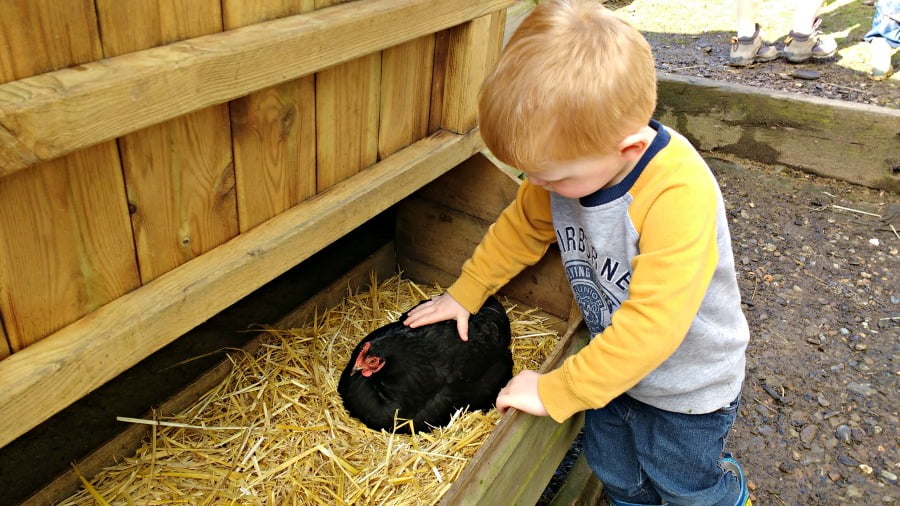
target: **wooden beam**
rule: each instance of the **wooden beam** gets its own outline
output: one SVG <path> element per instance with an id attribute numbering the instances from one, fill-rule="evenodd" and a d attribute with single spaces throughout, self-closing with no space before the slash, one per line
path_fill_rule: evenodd
<path id="1" fill-rule="evenodd" d="M 118 298 L 39 342 L 0 361 L 0 447 L 6 444 L 150 354 L 321 249 L 482 149 L 483 144 L 477 130 L 463 136 L 442 131 L 420 141 L 203 255 Z"/>
<path id="2" fill-rule="evenodd" d="M 254 91 L 297 78 L 485 15 L 512 5 L 512 0 L 361 0 L 319 10 L 196 38 L 27 78 L 0 85 L 0 177 L 38 162 L 129 133 L 160 122 L 246 95 Z"/>
<path id="3" fill-rule="evenodd" d="M 900 136 L 900 110 L 763 89 L 700 78 L 659 74 L 659 100 L 655 117 L 685 136 L 700 150 L 733 154 L 748 159 L 772 165 L 784 165 L 832 178 L 900 193 L 900 152 L 897 141 Z"/>

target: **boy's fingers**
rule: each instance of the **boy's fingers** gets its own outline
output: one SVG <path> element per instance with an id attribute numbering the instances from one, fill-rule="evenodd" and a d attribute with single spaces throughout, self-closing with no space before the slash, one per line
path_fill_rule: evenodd
<path id="1" fill-rule="evenodd" d="M 468 319 L 458 318 L 457 321 L 457 327 L 460 337 L 462 341 L 468 341 Z"/>

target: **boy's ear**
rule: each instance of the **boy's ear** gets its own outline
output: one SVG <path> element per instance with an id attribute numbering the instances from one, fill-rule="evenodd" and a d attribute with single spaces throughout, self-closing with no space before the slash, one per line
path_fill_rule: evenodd
<path id="1" fill-rule="evenodd" d="M 649 143 L 649 141 L 644 133 L 635 133 L 625 138 L 619 145 L 620 156 L 627 161 L 633 161 L 638 159 L 643 154 Z"/>

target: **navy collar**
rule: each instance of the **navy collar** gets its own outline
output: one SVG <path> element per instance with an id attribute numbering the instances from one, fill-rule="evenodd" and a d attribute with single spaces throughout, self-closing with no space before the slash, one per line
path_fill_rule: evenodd
<path id="1" fill-rule="evenodd" d="M 611 202 L 623 196 L 629 191 L 644 169 L 658 152 L 662 150 L 669 142 L 672 137 L 662 124 L 655 120 L 651 119 L 649 126 L 654 129 L 657 133 L 650 145 L 633 169 L 629 172 L 623 180 L 611 187 L 601 189 L 591 194 L 579 199 L 580 204 L 585 207 L 591 207 L 600 205 Z"/>

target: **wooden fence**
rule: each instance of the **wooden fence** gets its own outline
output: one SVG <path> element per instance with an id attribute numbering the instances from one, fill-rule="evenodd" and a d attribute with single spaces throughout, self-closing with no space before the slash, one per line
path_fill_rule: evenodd
<path id="1" fill-rule="evenodd" d="M 0 3 L 0 356 L 0 447 L 79 398 L 471 156 L 483 146 L 475 128 L 477 88 L 499 53 L 508 0 L 259 0 L 10 0 Z"/>

